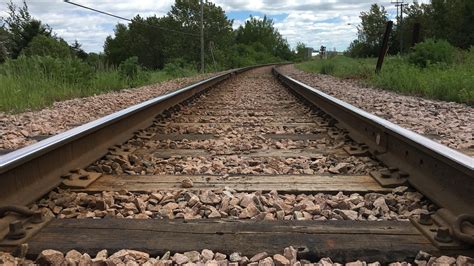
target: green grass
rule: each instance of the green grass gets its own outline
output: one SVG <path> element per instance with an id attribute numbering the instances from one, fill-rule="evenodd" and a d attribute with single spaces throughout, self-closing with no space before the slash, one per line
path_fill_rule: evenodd
<path id="1" fill-rule="evenodd" d="M 88 67 L 83 65 L 75 66 L 76 62 L 64 63 L 64 60 L 49 59 L 41 58 L 35 59 L 28 58 L 28 60 L 24 59 L 19 59 L 14 62 L 8 62 L 0 65 L 0 111 L 13 113 L 40 109 L 51 105 L 56 101 L 101 94 L 106 92 L 115 91 L 127 88 L 157 83 L 183 76 L 182 73 L 178 74 L 162 71 L 142 71 L 138 77 L 132 81 L 122 78 L 117 69 L 98 69 L 89 71 Z M 185 76 L 197 74 L 196 72 L 188 71 Z"/>
<path id="2" fill-rule="evenodd" d="M 341 56 L 323 60 L 318 59 L 301 63 L 296 65 L 297 68 L 305 71 L 332 75 L 341 78 L 347 78 L 360 80 L 369 85 L 406 94 L 447 101 L 452 101 L 474 105 L 474 48 L 469 52 L 465 52 L 455 64 L 449 65 L 433 65 L 425 68 L 421 68 L 409 63 L 405 58 L 397 57 L 386 57 L 382 70 L 378 76 L 374 71 L 376 62 L 376 58 L 357 59 Z"/>

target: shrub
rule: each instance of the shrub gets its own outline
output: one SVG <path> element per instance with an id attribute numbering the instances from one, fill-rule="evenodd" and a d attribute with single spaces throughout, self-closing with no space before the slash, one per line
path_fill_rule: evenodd
<path id="1" fill-rule="evenodd" d="M 119 72 L 122 79 L 130 81 L 137 79 L 139 70 L 140 70 L 140 67 L 138 63 L 138 57 L 134 56 L 127 59 L 120 63 L 119 68 Z"/>
<path id="2" fill-rule="evenodd" d="M 188 64 L 184 59 L 180 58 L 174 60 L 169 63 L 165 64 L 163 71 L 168 75 L 175 78 L 180 77 L 184 77 L 189 76 L 196 73 L 197 72 L 193 69 L 192 65 Z"/>
<path id="3" fill-rule="evenodd" d="M 346 52 L 345 53 L 346 55 L 355 58 L 364 58 L 372 56 L 377 56 L 377 51 L 378 51 L 377 47 L 372 47 L 367 44 L 368 43 L 361 42 L 358 40 L 353 40 L 355 41 L 351 42 Z"/>
<path id="4" fill-rule="evenodd" d="M 424 68 L 434 64 L 443 65 L 448 65 L 454 63 L 454 57 L 457 49 L 448 42 L 444 40 L 439 40 L 429 39 L 425 41 L 416 45 L 408 56 L 408 61 L 411 63 Z"/>
<path id="5" fill-rule="evenodd" d="M 25 49 L 22 50 L 21 54 L 27 56 L 49 56 L 55 58 L 64 58 L 73 57 L 69 46 L 64 40 L 58 40 L 54 38 L 48 36 L 42 35 L 38 35 L 32 39 L 32 40 Z"/>

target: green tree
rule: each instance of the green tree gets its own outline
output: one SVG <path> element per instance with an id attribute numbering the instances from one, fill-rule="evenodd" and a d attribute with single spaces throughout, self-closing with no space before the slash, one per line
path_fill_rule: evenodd
<path id="1" fill-rule="evenodd" d="M 200 61 L 200 5 L 199 0 L 177 0 L 167 15 L 160 18 L 155 16 L 146 18 L 136 16 L 128 26 L 120 24 L 115 27 L 115 36 L 107 37 L 104 48 L 108 61 L 115 65 L 119 65 L 123 61 L 132 56 L 137 56 L 139 64 L 151 69 L 159 68 L 180 58 L 195 65 Z M 226 52 L 232 44 L 232 20 L 228 20 L 223 9 L 210 2 L 206 2 L 204 6 L 204 32 L 207 46 L 212 40 L 213 53 L 218 61 L 226 62 Z M 205 60 L 211 63 L 211 57 L 207 56 Z M 208 53 L 210 47 L 208 45 L 204 50 Z"/>
<path id="2" fill-rule="evenodd" d="M 9 37 L 8 33 L 4 27 L 3 26 L 0 26 L 0 63 L 4 62 L 8 57 L 9 55 L 7 48 L 8 44 L 6 43 L 9 41 Z"/>
<path id="3" fill-rule="evenodd" d="M 361 12 L 360 18 L 361 20 L 361 25 L 358 30 L 358 38 L 361 42 L 366 44 L 370 50 L 370 55 L 376 56 L 378 51 L 380 48 L 380 42 L 382 38 L 385 28 L 385 26 L 388 20 L 387 13 L 384 7 L 374 4 L 371 7 L 369 12 Z"/>
<path id="4" fill-rule="evenodd" d="M 155 16 L 144 19 L 137 15 L 129 25 L 129 36 L 133 42 L 130 42 L 130 48 L 133 55 L 138 57 L 139 64 L 147 68 L 155 69 L 164 67 L 164 41 L 166 34 L 161 28 L 162 26 L 162 18 L 158 18 Z"/>
<path id="5" fill-rule="evenodd" d="M 133 56 L 130 49 L 131 42 L 130 38 L 130 34 L 127 26 L 120 23 L 116 25 L 114 32 L 114 37 L 110 36 L 107 37 L 104 44 L 104 51 L 106 58 L 109 63 L 117 66 L 123 61 Z"/>
<path id="6" fill-rule="evenodd" d="M 73 44 L 70 46 L 70 50 L 71 48 L 73 54 L 79 58 L 83 60 L 86 60 L 88 56 L 88 54 L 81 48 L 82 46 L 76 39 Z"/>
<path id="7" fill-rule="evenodd" d="M 428 16 L 426 12 L 428 5 L 424 4 L 420 4 L 416 2 L 412 4 L 404 9 L 403 25 L 397 25 L 396 30 L 392 35 L 394 38 L 394 43 L 391 44 L 391 46 L 396 46 L 397 52 L 399 51 L 400 35 L 401 33 L 403 36 L 403 47 L 405 47 L 404 51 L 406 51 L 408 47 L 411 47 L 413 43 L 413 30 L 416 23 L 420 23 L 420 31 L 419 42 L 426 38 L 427 34 Z M 395 53 L 395 51 L 391 51 L 391 53 Z"/>
<path id="8" fill-rule="evenodd" d="M 393 34 L 394 39 L 391 43 L 391 47 L 390 52 L 399 51 L 400 33 L 403 37 L 403 47 L 411 47 L 413 42 L 413 30 L 415 23 L 421 24 L 420 41 L 430 38 L 439 40 L 443 39 L 460 48 L 467 49 L 474 44 L 474 1 L 468 0 L 432 0 L 430 4 L 420 4 L 416 2 L 404 9 L 404 17 L 402 25 L 397 25 Z"/>
<path id="9" fill-rule="evenodd" d="M 301 42 L 298 42 L 296 46 L 296 54 L 298 59 L 300 60 L 304 60 L 306 55 L 306 50 L 307 48 L 305 44 Z"/>
<path id="10" fill-rule="evenodd" d="M 95 53 L 91 52 L 93 53 L 89 53 L 85 61 L 86 61 L 87 64 L 91 66 L 96 70 L 105 70 L 107 69 L 106 58 L 104 54 L 99 54 Z"/>
<path id="11" fill-rule="evenodd" d="M 263 19 L 258 19 L 252 16 L 244 23 L 246 24 L 240 26 L 236 31 L 236 43 L 251 45 L 255 42 L 261 43 L 269 52 L 275 56 L 283 59 L 288 60 L 292 59 L 292 53 L 286 40 L 281 35 L 275 27 L 273 21 L 265 16 Z"/>
<path id="12" fill-rule="evenodd" d="M 31 42 L 29 42 L 28 46 L 22 50 L 21 54 L 27 56 L 49 56 L 55 58 L 69 58 L 74 55 L 69 46 L 64 40 L 60 39 L 55 39 L 55 38 L 42 35 L 38 35 L 33 38 Z"/>
<path id="13" fill-rule="evenodd" d="M 442 0 L 432 0 L 430 5 L 425 6 L 425 11 L 428 15 L 428 22 L 425 26 L 428 30 L 428 37 L 438 39 L 445 39 L 455 46 L 467 49 L 474 44 L 474 1 L 470 0 L 452 0 L 448 1 Z"/>
<path id="14" fill-rule="evenodd" d="M 28 6 L 24 0 L 22 7 L 18 7 L 12 2 L 7 3 L 8 11 L 8 18 L 1 18 L 2 22 L 6 25 L 6 29 L 9 33 L 10 37 L 10 41 L 8 43 L 8 49 L 11 54 L 12 58 L 17 58 L 23 49 L 27 47 L 34 37 L 38 35 L 51 36 L 51 28 L 47 25 L 42 24 L 41 21 L 32 18 L 28 10 Z"/>
<path id="15" fill-rule="evenodd" d="M 200 15 L 201 9 L 199 0 L 176 0 L 170 11 L 165 18 L 165 25 L 182 33 L 173 32 L 169 32 L 165 41 L 165 52 L 169 61 L 175 58 L 183 58 L 186 62 L 200 62 L 200 42 L 199 38 L 200 30 Z M 209 44 L 212 40 L 215 55 L 223 55 L 220 51 L 227 51 L 232 44 L 233 37 L 232 32 L 232 25 L 233 21 L 227 18 L 224 10 L 220 7 L 211 2 L 206 1 L 203 8 L 204 12 L 204 37 L 206 46 L 205 48 L 206 54 L 205 59 L 207 63 L 211 63 L 212 59 L 209 55 Z M 217 61 L 224 61 L 227 59 L 218 56 Z"/>
<path id="16" fill-rule="evenodd" d="M 137 62 L 143 66 L 151 69 L 162 68 L 164 64 L 163 45 L 165 37 L 162 29 L 162 19 L 153 16 L 145 19 L 137 15 L 128 26 L 128 27 L 122 24 L 117 24 L 114 37 L 108 36 L 104 46 L 104 50 L 108 61 L 115 65 L 118 65 L 125 60 L 131 57 L 137 57 Z"/>

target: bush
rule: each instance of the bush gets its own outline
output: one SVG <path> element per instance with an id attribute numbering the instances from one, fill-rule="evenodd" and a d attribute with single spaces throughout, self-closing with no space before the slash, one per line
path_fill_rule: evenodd
<path id="1" fill-rule="evenodd" d="M 228 65 L 231 68 L 235 68 L 253 65 L 280 62 L 283 60 L 280 58 L 275 56 L 269 51 L 259 42 L 256 42 L 250 45 L 244 44 L 237 44 L 231 47 L 230 49 Z"/>
<path id="2" fill-rule="evenodd" d="M 27 56 L 49 56 L 55 58 L 67 58 L 72 57 L 72 53 L 68 44 L 63 40 L 58 40 L 48 36 L 42 35 L 38 35 L 33 38 L 26 48 L 22 50 L 21 54 Z"/>
<path id="3" fill-rule="evenodd" d="M 377 56 L 377 51 L 378 51 L 377 47 L 372 47 L 365 43 L 358 40 L 353 40 L 355 41 L 351 42 L 346 52 L 345 53 L 346 55 L 355 58 L 364 58 L 373 56 Z"/>
<path id="4" fill-rule="evenodd" d="M 408 61 L 411 63 L 424 68 L 434 64 L 439 65 L 449 65 L 453 63 L 455 58 L 456 48 L 454 47 L 448 42 L 444 40 L 439 40 L 429 39 L 425 41 L 416 45 L 408 56 Z"/>
<path id="5" fill-rule="evenodd" d="M 180 58 L 174 60 L 169 63 L 165 64 L 163 71 L 168 75 L 175 78 L 189 76 L 194 74 L 197 72 L 193 69 L 192 65 L 188 64 L 184 59 Z"/>
<path id="6" fill-rule="evenodd" d="M 132 81 L 136 79 L 137 79 L 140 68 L 139 64 L 138 63 L 138 57 L 134 56 L 127 59 L 120 63 L 119 68 L 119 72 L 122 79 Z"/>

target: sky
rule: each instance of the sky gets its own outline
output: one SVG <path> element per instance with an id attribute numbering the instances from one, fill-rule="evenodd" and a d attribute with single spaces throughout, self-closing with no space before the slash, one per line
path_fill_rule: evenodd
<path id="1" fill-rule="evenodd" d="M 229 19 L 234 19 L 234 29 L 243 24 L 250 15 L 261 18 L 265 15 L 273 19 L 275 26 L 288 42 L 293 49 L 298 42 L 303 42 L 309 47 L 318 48 L 322 45 L 326 46 L 328 50 L 344 51 L 352 40 L 356 38 L 360 12 L 369 10 L 371 4 L 375 3 L 385 6 L 390 19 L 395 19 L 396 9 L 390 0 L 375 0 L 369 1 L 357 0 L 221 0 L 212 0 L 224 9 Z M 118 19 L 90 11 L 65 3 L 61 0 L 26 0 L 32 16 L 51 26 L 56 34 L 71 43 L 77 40 L 86 52 L 103 52 L 104 39 L 109 35 L 113 35 L 114 26 L 119 22 L 125 22 Z M 70 0 L 77 3 L 127 18 L 131 18 L 138 14 L 145 17 L 153 15 L 164 16 L 170 9 L 175 0 L 142 0 L 138 1 L 126 0 Z M 0 16 L 6 16 L 6 12 L 8 0 L 0 0 Z M 12 0 L 17 4 L 21 4 L 20 0 Z M 405 0 L 406 4 L 413 0 Z M 426 2 L 429 0 L 422 0 L 418 2 Z"/>

